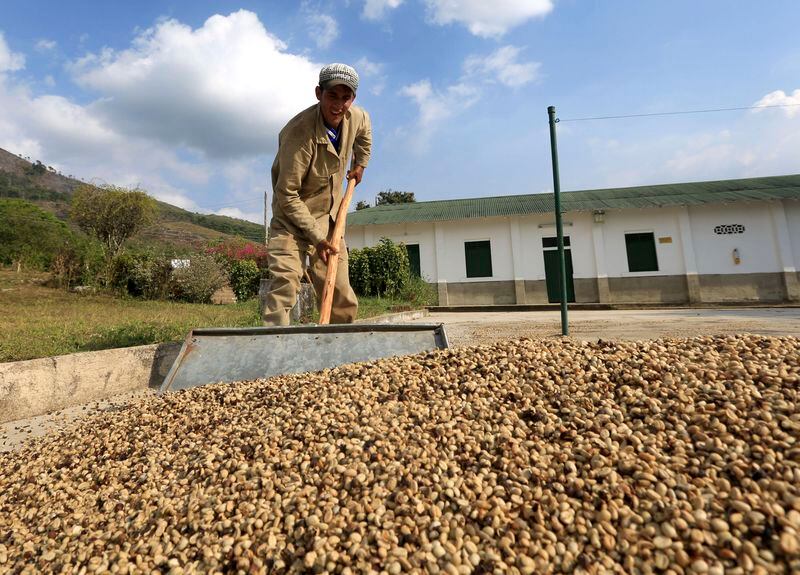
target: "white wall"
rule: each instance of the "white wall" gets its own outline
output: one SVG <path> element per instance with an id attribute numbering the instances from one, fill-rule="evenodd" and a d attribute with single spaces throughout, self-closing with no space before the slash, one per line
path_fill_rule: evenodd
<path id="1" fill-rule="evenodd" d="M 617 277 L 671 275 L 682 275 L 686 273 L 678 218 L 682 208 L 643 208 L 641 209 L 615 210 L 605 210 L 603 228 L 606 265 L 606 274 L 610 277 Z M 658 266 L 658 271 L 646 272 L 629 272 L 625 239 L 625 233 L 641 233 L 650 231 L 654 234 Z M 659 238 L 671 238 L 672 243 L 660 243 Z"/>
<path id="2" fill-rule="evenodd" d="M 436 226 L 442 231 L 443 249 L 439 252 L 446 255 L 438 262 L 439 274 L 438 278 L 450 282 L 470 282 L 514 280 L 511 246 L 511 236 L 508 218 L 484 218 L 469 221 L 437 222 Z M 476 278 L 467 278 L 464 243 L 468 241 L 480 241 L 489 239 L 491 243 L 492 269 L 492 277 Z"/>
<path id="3" fill-rule="evenodd" d="M 433 230 L 433 223 L 422 223 L 370 226 L 359 226 L 347 229 L 346 241 L 349 248 L 359 249 L 368 246 L 375 246 L 384 236 L 396 243 L 416 244 L 420 246 L 420 270 L 423 278 L 432 282 L 438 281 L 436 272 L 434 235 Z"/>
<path id="4" fill-rule="evenodd" d="M 520 217 L 519 220 L 522 254 L 521 272 L 517 271 L 517 276 L 529 280 L 545 280 L 545 274 L 543 248 L 542 240 L 546 237 L 557 237 L 554 216 L 547 214 L 530 216 Z M 594 254 L 592 234 L 592 214 L 572 212 L 563 214 L 562 219 L 564 236 L 570 238 L 570 247 L 573 264 L 573 278 L 589 278 L 597 276 Z"/>
<path id="5" fill-rule="evenodd" d="M 767 203 L 763 202 L 748 203 L 689 206 L 692 233 L 698 270 L 699 274 L 735 274 L 781 272 L 772 221 Z M 727 224 L 743 224 L 746 231 L 742 234 L 719 235 L 714 233 L 714 227 Z M 735 265 L 732 254 L 734 249 L 739 249 L 740 263 Z"/>
<path id="6" fill-rule="evenodd" d="M 592 278 L 598 275 L 592 226 L 602 227 L 605 275 L 612 277 L 682 275 L 687 273 L 679 218 L 688 214 L 697 274 L 730 274 L 776 272 L 781 270 L 769 204 L 761 202 L 739 204 L 616 210 L 606 210 L 603 223 L 595 224 L 591 212 L 572 212 L 564 214 L 564 235 L 570 237 L 574 278 Z M 357 227 L 348 229 L 347 241 L 351 249 L 374 245 L 384 236 L 393 241 L 419 245 L 422 276 L 429 281 L 465 282 L 545 279 L 542 238 L 557 235 L 552 214 L 534 214 L 529 216 L 485 218 L 470 220 Z M 659 270 L 652 272 L 628 272 L 625 233 L 654 232 Z M 489 278 L 466 278 L 464 241 L 491 240 L 493 277 Z M 795 268 L 800 269 L 800 202 L 786 200 L 784 204 Z M 743 224 L 746 230 L 744 234 L 719 235 L 714 233 L 714 227 L 722 224 Z M 519 228 L 518 257 L 512 258 L 512 230 Z M 741 259 L 739 266 L 734 263 L 731 252 L 738 247 Z M 442 241 L 437 262 L 436 228 Z M 671 243 L 660 243 L 659 238 L 671 238 Z"/>
<path id="7" fill-rule="evenodd" d="M 367 226 L 355 226 L 346 228 L 345 241 L 348 249 L 360 249 L 366 246 L 364 239 L 365 233 L 367 229 Z"/>
<path id="8" fill-rule="evenodd" d="M 800 201 L 784 200 L 783 203 L 786 215 L 795 270 L 800 271 Z"/>

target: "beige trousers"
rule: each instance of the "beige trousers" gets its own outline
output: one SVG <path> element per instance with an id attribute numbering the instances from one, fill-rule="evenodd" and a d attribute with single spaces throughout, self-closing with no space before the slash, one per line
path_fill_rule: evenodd
<path id="1" fill-rule="evenodd" d="M 315 289 L 318 309 L 321 302 L 327 266 L 316 253 L 315 247 L 298 240 L 288 232 L 271 230 L 271 236 L 267 246 L 269 271 L 272 280 L 270 290 L 267 295 L 262 319 L 265 326 L 284 326 L 290 324 L 290 313 L 295 304 L 305 266 L 306 254 L 310 255 L 308 271 Z M 350 286 L 348 272 L 348 258 L 345 242 L 341 241 L 339 258 L 330 323 L 352 323 L 356 318 L 358 303 L 354 292 Z M 332 219 L 328 217 L 328 227 L 332 225 Z"/>

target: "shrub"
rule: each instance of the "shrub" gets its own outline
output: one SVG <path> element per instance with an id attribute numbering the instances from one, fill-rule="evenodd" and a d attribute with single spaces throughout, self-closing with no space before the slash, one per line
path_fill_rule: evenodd
<path id="1" fill-rule="evenodd" d="M 78 284 L 100 286 L 106 284 L 107 266 L 102 247 L 96 240 L 90 239 L 81 244 L 82 263 L 81 276 L 77 281 Z"/>
<path id="2" fill-rule="evenodd" d="M 435 286 L 427 282 L 422 278 L 412 274 L 411 279 L 401 294 L 401 299 L 416 307 L 422 307 L 436 305 L 438 301 L 438 294 Z"/>
<path id="3" fill-rule="evenodd" d="M 262 275 L 256 262 L 252 260 L 238 260 L 230 263 L 229 270 L 229 279 L 230 285 L 238 301 L 246 301 L 257 295 L 259 290 L 260 280 Z"/>
<path id="4" fill-rule="evenodd" d="M 115 256 L 109 264 L 107 273 L 108 277 L 105 283 L 112 288 L 120 291 L 127 292 L 129 280 L 133 272 L 133 268 L 135 264 L 135 255 L 124 252 Z"/>
<path id="5" fill-rule="evenodd" d="M 407 252 L 403 244 L 396 244 L 387 238 L 382 238 L 377 246 L 351 250 L 349 256 L 349 276 L 351 285 L 358 295 L 366 295 L 397 297 L 402 295 L 411 281 L 412 276 Z"/>
<path id="6" fill-rule="evenodd" d="M 349 264 L 348 264 L 350 284 L 357 295 L 368 295 L 372 294 L 372 286 L 370 280 L 368 247 L 361 249 L 351 249 L 349 253 Z"/>
<path id="7" fill-rule="evenodd" d="M 52 281 L 59 287 L 65 289 L 77 284 L 82 277 L 84 261 L 83 254 L 73 246 L 67 245 L 60 249 L 53 258 L 50 265 L 50 270 L 52 274 Z"/>
<path id="8" fill-rule="evenodd" d="M 265 245 L 252 242 L 241 239 L 236 239 L 211 246 L 206 249 L 206 253 L 215 256 L 224 261 L 227 268 L 232 262 L 248 260 L 255 262 L 262 275 L 266 278 L 266 272 L 268 267 L 267 256 L 267 250 Z"/>
<path id="9" fill-rule="evenodd" d="M 176 300 L 194 303 L 210 303 L 213 293 L 225 284 L 227 279 L 220 263 L 212 256 L 199 254 L 191 257 L 191 262 L 189 266 L 176 269 L 172 272 L 170 284 L 170 297 Z"/>
<path id="10" fill-rule="evenodd" d="M 148 253 L 129 253 L 125 252 L 114 257 L 110 266 L 110 286 L 131 296 L 149 299 L 162 299 L 168 296 L 172 270 L 170 259 L 164 256 L 158 256 Z"/>

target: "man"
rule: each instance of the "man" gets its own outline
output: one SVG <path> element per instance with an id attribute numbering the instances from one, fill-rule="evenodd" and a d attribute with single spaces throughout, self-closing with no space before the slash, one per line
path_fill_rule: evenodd
<path id="1" fill-rule="evenodd" d="M 294 116 L 279 134 L 279 147 L 272 168 L 273 201 L 268 248 L 268 262 L 272 283 L 266 299 L 263 321 L 265 325 L 289 325 L 289 314 L 295 303 L 307 254 L 310 258 L 308 270 L 320 303 L 329 257 L 339 258 L 331 316 L 331 323 L 353 323 L 359 304 L 349 283 L 347 251 L 343 241 L 336 250 L 330 236 L 342 197 L 344 177 L 360 183 L 371 154 L 371 123 L 367 112 L 353 105 L 358 86 L 359 76 L 351 66 L 335 63 L 323 67 L 320 72 L 316 95 L 318 103 Z M 346 170 L 352 153 L 351 169 Z"/>

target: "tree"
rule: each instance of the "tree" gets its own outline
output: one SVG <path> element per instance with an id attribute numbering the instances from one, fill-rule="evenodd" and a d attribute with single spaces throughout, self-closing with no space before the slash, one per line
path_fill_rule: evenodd
<path id="1" fill-rule="evenodd" d="M 47 269 L 60 249 L 75 243 L 74 235 L 64 223 L 51 214 L 26 201 L 14 199 L 2 199 L 0 203 L 0 263 L 22 265 L 41 270 Z"/>
<path id="2" fill-rule="evenodd" d="M 122 249 L 125 241 L 153 222 L 156 211 L 156 201 L 141 190 L 110 186 L 99 188 L 87 185 L 79 187 L 74 193 L 69 217 L 83 230 L 98 239 L 101 243 L 106 260 L 110 262 Z"/>
<path id="3" fill-rule="evenodd" d="M 370 204 L 367 202 L 363 200 L 359 200 L 356 204 L 356 208 L 355 206 L 356 211 L 369 208 Z"/>
<path id="4" fill-rule="evenodd" d="M 412 203 L 416 202 L 414 193 L 388 189 L 378 193 L 376 200 L 376 206 L 380 205 L 384 205 L 408 203 Z"/>
<path id="5" fill-rule="evenodd" d="M 25 174 L 34 176 L 41 175 L 47 172 L 47 168 L 40 160 L 36 160 L 36 162 L 32 164 L 26 169 Z"/>

